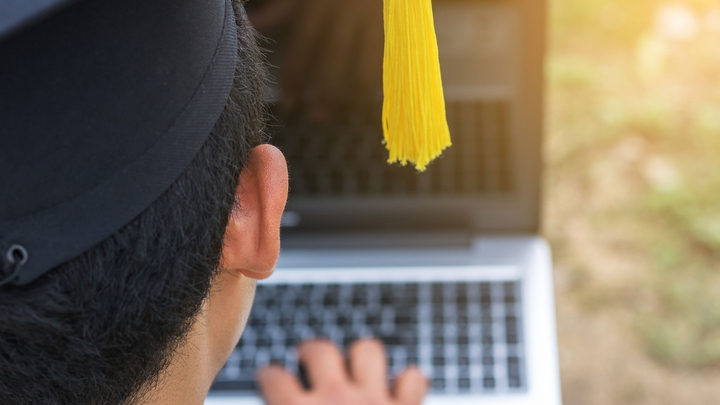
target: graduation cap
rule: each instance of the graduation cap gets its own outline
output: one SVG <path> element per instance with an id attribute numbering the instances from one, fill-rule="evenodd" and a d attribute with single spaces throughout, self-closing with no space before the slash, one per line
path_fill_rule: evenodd
<path id="1" fill-rule="evenodd" d="M 157 199 L 186 168 L 207 138 L 226 103 L 232 84 L 237 61 L 237 32 L 231 0 L 1 0 L 0 5 L 0 215 L 0 284 L 27 285 L 58 265 L 81 254 L 119 230 Z M 390 162 L 412 163 L 421 171 L 450 144 L 430 0 L 384 0 L 385 35 L 383 129 Z"/>
<path id="2" fill-rule="evenodd" d="M 232 86 L 237 60 L 237 28 L 231 0 L 1 0 L 0 13 L 0 284 L 26 285 L 58 265 L 86 251 L 124 226 L 151 204 L 176 180 L 201 148 L 223 110 Z"/>

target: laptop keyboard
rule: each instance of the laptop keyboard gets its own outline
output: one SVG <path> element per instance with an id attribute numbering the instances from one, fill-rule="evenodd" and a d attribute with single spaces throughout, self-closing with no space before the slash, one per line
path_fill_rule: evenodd
<path id="1" fill-rule="evenodd" d="M 271 362 L 298 371 L 298 363 L 294 347 L 303 340 L 322 337 L 332 340 L 344 349 L 359 337 L 376 337 L 386 344 L 390 379 L 409 365 L 418 365 L 429 379 L 431 393 L 495 393 L 525 391 L 523 339 L 521 325 L 520 282 L 444 282 L 427 283 L 279 284 L 258 284 L 253 310 L 246 328 L 238 345 L 217 377 L 212 389 L 216 391 L 232 391 L 252 395 L 256 390 L 254 379 L 257 368 Z"/>

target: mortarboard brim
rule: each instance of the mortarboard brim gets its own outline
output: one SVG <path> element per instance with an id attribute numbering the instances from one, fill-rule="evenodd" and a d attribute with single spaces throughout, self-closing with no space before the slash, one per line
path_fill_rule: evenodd
<path id="1" fill-rule="evenodd" d="M 0 4 L 0 254 L 0 264 L 8 261 L 5 252 L 13 246 L 22 246 L 28 253 L 27 261 L 12 282 L 17 285 L 27 285 L 56 266 L 88 250 L 131 221 L 161 195 L 187 167 L 206 140 L 228 99 L 237 63 L 237 30 L 231 0 L 3 0 Z"/>

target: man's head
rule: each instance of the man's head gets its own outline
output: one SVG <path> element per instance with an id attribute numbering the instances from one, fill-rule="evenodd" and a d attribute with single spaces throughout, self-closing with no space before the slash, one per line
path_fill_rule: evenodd
<path id="1" fill-rule="evenodd" d="M 151 399 L 168 400 L 161 388 L 174 385 L 184 377 L 181 365 L 196 361 L 206 389 L 237 340 L 250 307 L 255 279 L 269 276 L 279 250 L 279 223 L 287 192 L 287 171 L 280 152 L 263 144 L 264 116 L 263 106 L 264 70 L 255 37 L 240 5 L 235 5 L 238 27 L 238 65 L 230 97 L 214 129 L 192 161 L 163 194 L 123 228 L 79 256 L 51 270 L 36 281 L 24 286 L 6 285 L 0 289 L 0 400 L 4 404 L 126 404 Z M 198 381 L 184 381 L 191 386 Z"/>

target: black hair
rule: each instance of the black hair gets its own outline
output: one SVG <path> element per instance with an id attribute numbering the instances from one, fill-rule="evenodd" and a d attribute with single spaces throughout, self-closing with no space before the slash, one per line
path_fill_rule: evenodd
<path id="1" fill-rule="evenodd" d="M 138 402 L 170 362 L 172 355 L 184 338 L 209 291 L 212 281 L 218 270 L 224 235 L 230 213 L 236 208 L 235 193 L 241 169 L 252 147 L 264 141 L 265 114 L 263 100 L 266 73 L 254 30 L 250 25 L 241 4 L 234 4 L 238 23 L 239 59 L 234 85 L 227 104 L 211 135 L 191 164 L 161 197 L 130 223 L 110 237 L 78 257 L 58 267 L 32 284 L 24 287 L 6 286 L 0 290 L 0 403 L 7 404 L 131 404 Z"/>

